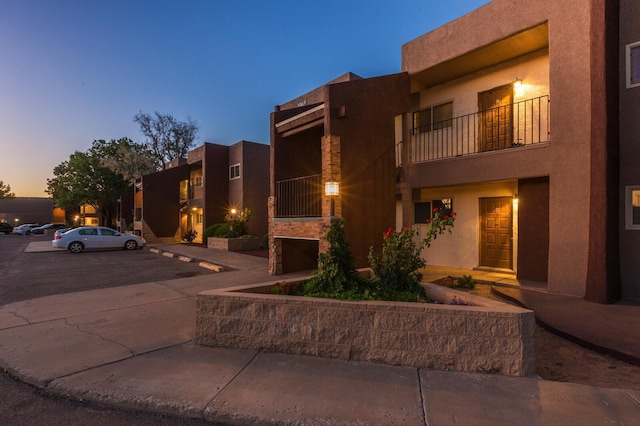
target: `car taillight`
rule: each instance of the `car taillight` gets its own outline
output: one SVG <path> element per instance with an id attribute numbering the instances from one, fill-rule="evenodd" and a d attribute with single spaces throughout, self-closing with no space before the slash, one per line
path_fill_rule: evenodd
<path id="1" fill-rule="evenodd" d="M 62 238 L 60 235 L 55 235 L 55 239 L 58 240 Z"/>

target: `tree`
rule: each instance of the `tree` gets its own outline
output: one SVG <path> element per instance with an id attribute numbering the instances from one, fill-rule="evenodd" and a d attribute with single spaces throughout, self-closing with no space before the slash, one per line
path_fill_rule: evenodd
<path id="1" fill-rule="evenodd" d="M 0 199 L 7 198 L 13 198 L 15 197 L 15 193 L 11 192 L 11 188 L 9 184 L 4 184 L 2 180 L 0 180 Z"/>
<path id="2" fill-rule="evenodd" d="M 130 183 L 123 175 L 104 165 L 105 161 L 117 155 L 119 143 L 122 139 L 118 141 L 112 140 L 108 142 L 101 140 L 94 141 L 91 148 L 86 152 L 76 152 L 70 156 L 69 160 L 63 162 L 54 168 L 54 177 L 47 180 L 47 188 L 46 192 L 54 198 L 59 206 L 67 210 L 71 210 L 86 204 L 93 206 L 100 213 L 100 223 L 107 226 L 111 225 L 113 212 L 114 212 L 118 197 L 131 191 Z"/>
<path id="3" fill-rule="evenodd" d="M 144 175 L 156 171 L 151 150 L 144 144 L 139 144 L 134 142 L 130 139 L 125 137 L 116 141 L 112 140 L 108 145 L 103 141 L 99 141 L 104 144 L 103 148 L 108 155 L 101 160 L 102 165 L 123 176 L 124 179 L 131 182 Z"/>
<path id="4" fill-rule="evenodd" d="M 146 142 L 147 146 L 153 154 L 153 159 L 156 170 L 163 170 L 166 163 L 176 158 L 184 158 L 193 145 L 199 129 L 197 123 L 188 118 L 186 122 L 178 121 L 170 114 L 162 114 L 156 111 L 152 114 L 145 113 L 141 111 L 134 118 L 134 122 L 140 126 L 141 133 L 147 138 Z"/>

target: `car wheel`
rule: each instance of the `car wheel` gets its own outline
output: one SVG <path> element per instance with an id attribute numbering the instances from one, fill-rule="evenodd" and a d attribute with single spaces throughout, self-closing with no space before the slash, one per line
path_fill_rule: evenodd
<path id="1" fill-rule="evenodd" d="M 124 246 L 124 248 L 127 250 L 135 250 L 137 247 L 137 245 L 136 241 L 132 240 L 127 240 Z"/>
<path id="2" fill-rule="evenodd" d="M 68 245 L 68 250 L 72 253 L 79 253 L 83 251 L 84 247 L 82 243 L 80 242 L 73 242 Z"/>

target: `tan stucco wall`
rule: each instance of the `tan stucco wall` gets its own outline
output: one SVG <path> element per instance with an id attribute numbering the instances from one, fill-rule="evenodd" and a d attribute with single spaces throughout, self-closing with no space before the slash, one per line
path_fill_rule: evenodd
<path id="1" fill-rule="evenodd" d="M 500 182 L 454 187 L 423 189 L 416 191 L 414 202 L 427 201 L 444 198 L 453 198 L 453 209 L 456 213 L 456 218 L 451 234 L 446 233 L 434 240 L 429 248 L 424 248 L 422 255 L 429 265 L 471 269 L 479 266 L 479 240 L 480 236 L 479 207 L 479 199 L 493 197 L 513 197 L 517 192 L 517 182 Z M 514 226 L 514 253 L 513 264 L 517 266 L 517 227 Z M 426 225 L 414 223 L 413 227 L 419 231 L 419 238 L 423 238 L 426 231 Z M 517 225 L 517 212 L 514 212 L 513 222 Z"/>
<path id="2" fill-rule="evenodd" d="M 548 78 L 548 90 L 551 101 L 550 119 L 551 141 L 549 145 L 528 152 L 521 148 L 507 155 L 488 153 L 461 160 L 442 161 L 437 165 L 415 167 L 408 178 L 427 186 L 459 184 L 514 178 L 549 176 L 550 193 L 549 210 L 549 265 L 548 288 L 551 292 L 581 296 L 585 295 L 589 248 L 591 156 L 592 132 L 592 103 L 598 94 L 592 94 L 591 78 L 590 3 L 583 0 L 549 1 L 496 0 L 448 24 L 404 45 L 402 66 L 410 75 L 496 42 L 548 21 L 548 68 L 546 72 L 542 63 L 532 69 L 538 70 L 531 78 L 539 83 Z M 493 67 L 459 79 L 460 88 L 467 86 L 470 98 L 462 102 L 474 113 L 472 97 L 477 100 L 477 83 L 484 79 L 490 80 L 515 79 L 517 72 L 525 72 L 523 63 L 514 60 L 512 65 Z M 445 84 L 429 91 L 437 98 L 445 99 L 448 88 Z M 529 54 L 532 62 L 546 60 L 545 56 L 535 59 L 536 54 Z M 525 82 L 530 78 L 523 74 Z"/>

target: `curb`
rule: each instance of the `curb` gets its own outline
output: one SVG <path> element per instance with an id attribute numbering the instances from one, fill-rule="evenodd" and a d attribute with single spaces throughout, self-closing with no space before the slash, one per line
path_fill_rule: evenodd
<path id="1" fill-rule="evenodd" d="M 197 259 L 184 255 L 180 255 L 153 247 L 145 247 L 149 252 L 157 254 L 170 258 L 176 258 L 180 261 L 182 261 L 187 263 L 198 262 L 198 266 L 213 271 L 217 272 L 221 272 L 225 270 L 225 267 L 206 261 L 201 261 Z"/>

